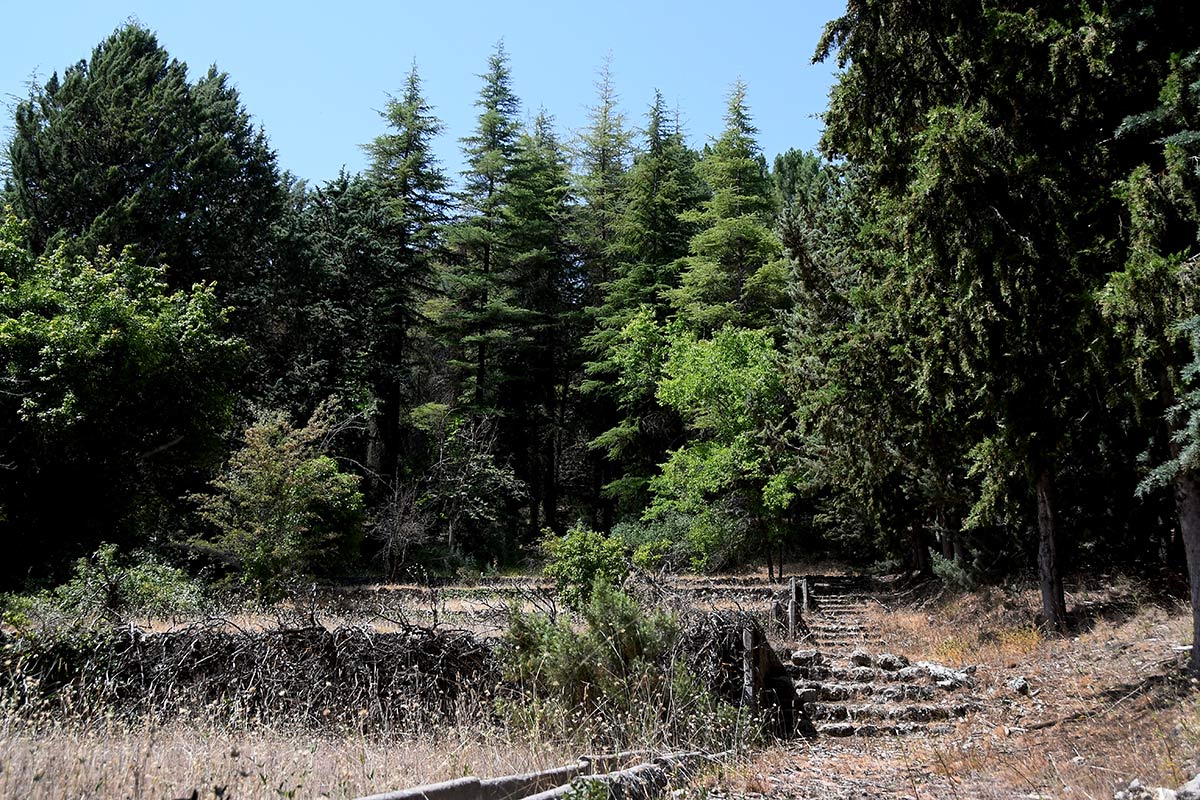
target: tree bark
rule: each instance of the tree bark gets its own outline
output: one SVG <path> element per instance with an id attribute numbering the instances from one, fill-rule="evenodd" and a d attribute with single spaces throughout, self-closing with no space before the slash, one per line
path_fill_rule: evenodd
<path id="1" fill-rule="evenodd" d="M 1039 473 L 1036 485 L 1039 537 L 1038 564 L 1043 613 L 1049 628 L 1060 633 L 1065 630 L 1066 622 L 1065 598 L 1061 571 L 1057 551 L 1057 502 L 1054 476 L 1050 467 L 1043 467 Z"/>
<path id="2" fill-rule="evenodd" d="M 1177 509 L 1180 531 L 1184 547 L 1189 575 L 1193 623 L 1193 638 L 1188 670 L 1192 675 L 1200 675 L 1200 477 L 1190 470 L 1181 470 L 1173 480 L 1173 489 Z"/>

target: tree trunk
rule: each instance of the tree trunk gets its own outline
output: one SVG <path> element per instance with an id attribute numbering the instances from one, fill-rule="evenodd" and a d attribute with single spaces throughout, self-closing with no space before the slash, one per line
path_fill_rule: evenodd
<path id="1" fill-rule="evenodd" d="M 1181 470 L 1172 481 L 1181 535 L 1185 551 L 1189 575 L 1193 622 L 1193 637 L 1192 648 L 1188 669 L 1192 675 L 1200 675 L 1200 478 L 1191 470 Z"/>
<path id="2" fill-rule="evenodd" d="M 1043 467 L 1039 474 L 1036 486 L 1039 538 L 1038 563 L 1043 612 L 1048 628 L 1060 633 L 1065 630 L 1066 620 L 1065 598 L 1061 571 L 1057 553 L 1057 515 L 1055 482 L 1052 470 L 1048 467 Z"/>

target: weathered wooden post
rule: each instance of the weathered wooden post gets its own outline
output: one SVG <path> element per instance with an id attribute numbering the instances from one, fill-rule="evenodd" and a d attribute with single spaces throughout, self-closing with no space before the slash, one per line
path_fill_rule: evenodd
<path id="1" fill-rule="evenodd" d="M 795 576 L 789 579 L 789 593 L 787 613 L 788 615 L 788 641 L 795 641 L 797 628 L 797 582 Z"/>
<path id="2" fill-rule="evenodd" d="M 802 601 L 802 607 L 803 613 L 807 615 L 811 611 L 810 606 L 808 584 L 808 579 L 806 575 L 801 581 Z"/>
<path id="3" fill-rule="evenodd" d="M 749 625 L 745 625 L 742 632 L 743 654 L 743 672 L 742 705 L 753 712 L 757 709 L 756 675 L 755 638 L 753 627 Z"/>

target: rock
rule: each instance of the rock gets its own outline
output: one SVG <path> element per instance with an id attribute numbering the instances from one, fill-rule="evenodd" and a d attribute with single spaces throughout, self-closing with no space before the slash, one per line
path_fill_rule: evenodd
<path id="1" fill-rule="evenodd" d="M 853 735 L 855 730 L 854 725 L 846 723 L 839 723 L 821 726 L 819 730 L 821 734 L 837 737 L 848 737 Z"/>
<path id="2" fill-rule="evenodd" d="M 1130 782 L 1126 789 L 1114 793 L 1114 800 L 1198 800 L 1200 796 L 1200 774 L 1176 790 L 1162 787 L 1146 787 L 1141 781 L 1136 779 Z"/>
<path id="3" fill-rule="evenodd" d="M 1006 687 L 1013 692 L 1019 695 L 1028 696 L 1030 693 L 1030 685 L 1027 679 L 1023 676 L 1019 676 L 1010 680 L 1006 683 Z"/>
<path id="4" fill-rule="evenodd" d="M 891 672 L 900 670 L 910 665 L 909 659 L 903 656 L 889 653 L 885 653 L 878 656 L 876 663 L 880 669 Z"/>
<path id="5" fill-rule="evenodd" d="M 896 674 L 897 679 L 903 681 L 910 682 L 919 680 L 926 676 L 926 672 L 918 667 L 910 666 L 900 669 Z"/>
<path id="6" fill-rule="evenodd" d="M 798 666 L 817 666 L 823 664 L 824 660 L 822 654 L 817 650 L 814 649 L 810 650 L 800 650 L 794 651 L 791 655 L 791 659 L 792 663 Z"/>
<path id="7" fill-rule="evenodd" d="M 1177 800 L 1200 800 L 1200 775 L 1198 775 L 1176 790 Z"/>
<path id="8" fill-rule="evenodd" d="M 851 670 L 846 679 L 854 683 L 868 683 L 873 681 L 876 676 L 875 670 L 868 667 L 856 667 Z"/>
<path id="9" fill-rule="evenodd" d="M 849 658 L 852 663 L 861 667 L 869 667 L 873 666 L 873 657 L 863 649 L 859 648 L 852 652 Z"/>
<path id="10" fill-rule="evenodd" d="M 956 671 L 944 666 L 932 662 L 920 661 L 916 666 L 921 669 L 933 680 L 935 684 L 944 689 L 951 690 L 975 685 L 975 679 L 965 672 Z"/>

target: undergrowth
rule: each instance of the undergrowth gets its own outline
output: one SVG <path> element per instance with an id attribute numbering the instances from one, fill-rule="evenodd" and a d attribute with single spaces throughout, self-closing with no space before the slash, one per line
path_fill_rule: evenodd
<path id="1" fill-rule="evenodd" d="M 749 737 L 746 715 L 717 698 L 687 663 L 678 619 L 666 611 L 646 611 L 627 595 L 599 579 L 582 614 L 582 627 L 576 627 L 567 619 L 538 614 L 514 613 L 506 636 L 503 660 L 505 676 L 515 690 L 496 704 L 502 717 L 535 739 L 570 741 L 607 749 L 684 745 L 711 750 L 727 749 Z"/>

